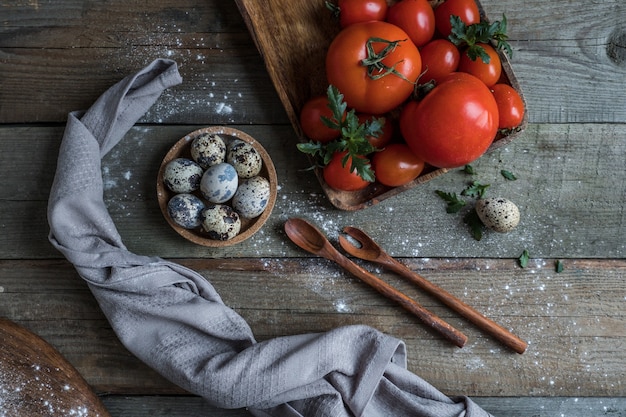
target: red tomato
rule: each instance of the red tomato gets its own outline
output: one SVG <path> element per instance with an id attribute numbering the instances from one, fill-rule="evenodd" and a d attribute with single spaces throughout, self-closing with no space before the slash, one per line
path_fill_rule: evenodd
<path id="1" fill-rule="evenodd" d="M 386 0 L 339 0 L 336 6 L 340 21 L 340 26 L 343 28 L 355 23 L 358 23 L 372 21 L 384 21 L 387 15 L 388 7 Z"/>
<path id="2" fill-rule="evenodd" d="M 426 44 L 433 37 L 435 29 L 435 17 L 434 12 L 430 4 L 425 0 L 401 0 L 390 7 L 387 14 L 387 21 L 400 27 L 407 33 L 415 45 L 419 47 Z"/>
<path id="3" fill-rule="evenodd" d="M 420 82 L 428 82 L 433 79 L 438 84 L 443 77 L 457 70 L 460 59 L 460 53 L 457 47 L 451 41 L 444 39 L 437 39 L 426 44 L 420 51 L 422 61 L 423 73 L 420 78 Z"/>
<path id="4" fill-rule="evenodd" d="M 366 181 L 359 176 L 355 171 L 351 171 L 351 157 L 349 157 L 344 167 L 342 161 L 347 152 L 336 152 L 333 156 L 331 160 L 323 169 L 323 177 L 326 183 L 332 188 L 345 191 L 354 191 L 362 189 L 368 186 L 370 182 Z"/>
<path id="5" fill-rule="evenodd" d="M 406 184 L 417 178 L 424 168 L 424 161 L 417 157 L 406 144 L 400 143 L 394 143 L 385 147 L 382 151 L 375 153 L 372 159 L 372 166 L 375 172 L 376 178 L 381 184 L 393 187 Z"/>
<path id="6" fill-rule="evenodd" d="M 335 86 L 344 96 L 344 101 L 358 112 L 373 114 L 384 114 L 397 107 L 407 99 L 414 90 L 414 85 L 421 71 L 421 58 L 417 48 L 402 29 L 389 23 L 376 21 L 351 25 L 341 31 L 330 44 L 326 58 L 326 72 L 329 83 Z M 387 50 L 387 55 L 377 64 L 386 68 L 378 68 L 364 61 L 373 58 L 368 49 L 380 55 L 383 50 Z M 391 48 L 389 42 L 397 43 L 395 48 Z M 396 73 L 389 72 L 392 67 Z M 378 41 L 383 38 L 386 42 Z"/>
<path id="7" fill-rule="evenodd" d="M 520 95 L 514 88 L 507 84 L 497 84 L 492 87 L 492 92 L 498 106 L 499 116 L 499 129 L 511 129 L 520 125 L 523 119 L 525 108 L 524 103 Z"/>
<path id="8" fill-rule="evenodd" d="M 467 25 L 481 22 L 480 21 L 480 12 L 474 0 L 446 0 L 445 2 L 436 7 L 434 11 L 435 15 L 436 28 L 439 33 L 446 38 L 450 35 L 451 29 L 450 16 L 457 16 Z"/>
<path id="9" fill-rule="evenodd" d="M 393 134 L 393 123 L 391 117 L 383 116 L 377 116 L 362 114 L 358 114 L 359 123 L 363 124 L 367 121 L 373 118 L 381 118 L 384 120 L 384 124 L 382 128 L 382 132 L 376 137 L 372 136 L 368 136 L 367 138 L 371 145 L 378 149 L 382 149 L 385 145 L 391 141 Z"/>
<path id="10" fill-rule="evenodd" d="M 491 91 L 477 78 L 469 74 L 456 72 L 449 75 L 420 102 L 410 102 L 403 108 L 400 118 L 400 130 L 406 142 L 416 155 L 427 163 L 440 168 L 452 168 L 466 165 L 481 156 L 487 149 L 495 137 L 498 130 L 498 107 Z"/>
<path id="11" fill-rule="evenodd" d="M 300 125 L 306 137 L 314 141 L 325 143 L 334 140 L 340 136 L 340 131 L 336 129 L 331 129 L 323 123 L 321 117 L 324 116 L 330 119 L 334 118 L 331 110 L 328 106 L 328 98 L 325 96 L 317 96 L 307 101 L 304 105 L 300 113 Z"/>
<path id="12" fill-rule="evenodd" d="M 500 78 L 502 67 L 500 58 L 496 50 L 491 45 L 485 44 L 479 44 L 489 56 L 489 63 L 485 63 L 479 56 L 474 61 L 469 57 L 465 51 L 461 55 L 458 70 L 462 72 L 466 72 L 471 74 L 482 80 L 488 87 L 490 87 L 497 83 Z"/>

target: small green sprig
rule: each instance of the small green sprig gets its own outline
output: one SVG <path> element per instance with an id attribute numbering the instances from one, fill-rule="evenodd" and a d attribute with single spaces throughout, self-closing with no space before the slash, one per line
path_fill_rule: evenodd
<path id="1" fill-rule="evenodd" d="M 508 41 L 506 16 L 503 14 L 502 20 L 491 23 L 484 21 L 475 24 L 467 25 L 457 16 L 451 16 L 450 21 L 452 29 L 448 39 L 457 46 L 467 46 L 467 54 L 473 61 L 480 57 L 484 63 L 490 63 L 490 58 L 486 51 L 480 44 L 486 44 L 493 41 L 496 45 L 496 49 L 504 50 L 510 56 L 512 56 L 512 49 Z"/>
<path id="2" fill-rule="evenodd" d="M 522 268 L 526 268 L 528 265 L 528 264 L 530 257 L 528 250 L 524 249 L 522 253 L 518 259 L 519 266 Z"/>
<path id="3" fill-rule="evenodd" d="M 439 190 L 436 190 L 437 195 L 444 200 L 447 204 L 446 208 L 446 212 L 451 214 L 459 212 L 466 204 L 464 200 L 459 198 L 456 193 L 450 193 Z"/>
<path id="4" fill-rule="evenodd" d="M 354 108 L 347 112 L 347 104 L 343 101 L 344 97 L 335 86 L 329 85 L 327 91 L 328 105 L 332 113 L 331 119 L 322 115 L 321 120 L 327 127 L 340 131 L 340 138 L 326 143 L 312 141 L 298 144 L 297 147 L 301 152 L 317 157 L 323 166 L 327 165 L 336 152 L 347 152 L 342 160 L 342 166 L 346 166 L 348 160 L 351 160 L 351 171 L 355 172 L 366 181 L 375 182 L 375 175 L 369 160 L 366 156 L 379 150 L 368 141 L 369 136 L 377 137 L 381 134 L 385 119 L 379 118 L 373 118 L 363 123 L 360 122 Z"/>

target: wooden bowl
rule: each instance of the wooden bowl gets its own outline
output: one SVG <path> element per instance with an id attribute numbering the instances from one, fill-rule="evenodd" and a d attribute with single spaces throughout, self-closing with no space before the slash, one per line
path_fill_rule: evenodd
<path id="1" fill-rule="evenodd" d="M 297 142 L 308 142 L 301 129 L 299 119 L 300 110 L 307 100 L 317 95 L 325 95 L 328 84 L 325 72 L 325 56 L 329 45 L 340 29 L 339 25 L 326 8 L 323 1 L 297 0 L 268 0 L 261 2 L 254 0 L 235 0 L 251 35 L 265 62 L 266 67 L 293 127 L 297 135 L 294 139 L 294 150 Z M 352 192 L 334 190 L 326 184 L 319 168 L 315 170 L 318 179 L 324 192 L 331 203 L 336 207 L 343 210 L 359 210 L 370 206 L 446 173 L 449 169 L 428 167 L 419 177 L 410 183 L 399 187 L 389 187 L 375 183 L 362 190 Z M 528 122 L 526 113 L 522 122 L 518 129 L 505 135 L 499 132 L 487 152 L 509 143 L 526 128 Z M 502 61 L 504 77 L 513 88 L 524 98 L 507 56 L 499 52 Z M 481 4 L 476 0 L 482 17 L 487 20 Z M 398 0 L 387 0 L 388 4 L 393 4 Z M 438 0 L 428 0 L 432 5 Z M 317 165 L 311 157 L 311 165 Z"/>
<path id="2" fill-rule="evenodd" d="M 262 227 L 269 217 L 275 204 L 277 192 L 277 174 L 270 156 L 260 143 L 244 132 L 233 128 L 218 126 L 212 126 L 191 132 L 176 142 L 164 157 L 159 170 L 157 180 L 157 198 L 162 213 L 168 223 L 179 235 L 196 244 L 209 247 L 226 247 L 242 242 L 252 236 Z M 252 145 L 261 156 L 263 164 L 259 175 L 267 179 L 270 184 L 270 197 L 264 211 L 260 216 L 250 219 L 241 217 L 241 229 L 238 235 L 228 240 L 224 241 L 212 239 L 199 227 L 195 229 L 185 229 L 174 222 L 169 216 L 167 206 L 168 202 L 176 193 L 172 192 L 164 183 L 163 176 L 166 165 L 174 159 L 179 158 L 191 159 L 191 144 L 194 138 L 203 133 L 218 134 L 227 145 L 234 140 L 239 139 Z M 199 192 L 192 193 L 204 200 Z"/>

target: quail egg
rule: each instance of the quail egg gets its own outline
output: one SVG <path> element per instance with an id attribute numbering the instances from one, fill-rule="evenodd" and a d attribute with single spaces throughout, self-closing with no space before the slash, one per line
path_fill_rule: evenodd
<path id="1" fill-rule="evenodd" d="M 167 208 L 170 218 L 178 225 L 186 229 L 193 229 L 200 226 L 202 223 L 202 213 L 205 208 L 205 204 L 199 198 L 192 194 L 184 193 L 174 195 L 168 202 Z"/>
<path id="2" fill-rule="evenodd" d="M 200 189 L 203 196 L 211 203 L 223 203 L 231 199 L 237 190 L 239 180 L 235 168 L 229 164 L 224 162 L 210 167 L 203 174 L 200 185 Z"/>
<path id="3" fill-rule="evenodd" d="M 518 208 L 514 203 L 507 199 L 503 198 L 488 198 L 484 199 L 479 199 L 476 203 L 476 211 L 478 216 L 485 226 L 497 232 L 504 233 L 511 231 L 517 226 L 520 220 L 520 213 Z"/>
<path id="4" fill-rule="evenodd" d="M 184 158 L 176 158 L 168 163 L 165 168 L 163 174 L 163 180 L 165 184 L 172 192 L 179 193 L 187 193 L 192 192 L 198 189 L 200 185 L 200 181 L 203 175 L 203 170 L 201 166 L 192 160 Z"/>
<path id="5" fill-rule="evenodd" d="M 234 238 L 239 232 L 241 228 L 241 220 L 237 212 L 233 210 L 230 206 L 219 204 L 207 206 L 203 213 L 204 219 L 201 226 L 211 239 L 224 241 Z"/>
<path id="6" fill-rule="evenodd" d="M 206 169 L 214 165 L 216 165 L 225 161 L 226 153 L 226 146 L 222 137 L 216 134 L 203 133 L 196 137 L 191 144 L 191 156 L 202 168 Z"/>
<path id="7" fill-rule="evenodd" d="M 265 178 L 260 176 L 256 176 L 251 178 L 243 180 L 233 198 L 232 205 L 235 210 L 243 217 L 248 218 L 255 218 L 262 214 L 267 206 L 270 196 L 270 182 Z"/>
<path id="8" fill-rule="evenodd" d="M 227 162 L 234 166 L 238 174 L 242 178 L 250 178 L 259 174 L 262 167 L 262 160 L 261 156 L 255 148 L 250 144 L 241 140 L 234 140 L 228 145 L 227 149 L 226 162 Z"/>

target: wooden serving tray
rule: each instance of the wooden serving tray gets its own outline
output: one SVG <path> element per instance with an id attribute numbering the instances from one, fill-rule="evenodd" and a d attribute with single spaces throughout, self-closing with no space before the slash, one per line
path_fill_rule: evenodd
<path id="1" fill-rule="evenodd" d="M 299 113 L 304 103 L 313 96 L 325 94 L 328 86 L 324 67 L 326 52 L 331 42 L 340 29 L 338 23 L 324 5 L 324 0 L 235 0 L 255 43 L 263 58 L 269 74 L 300 142 L 309 141 L 303 134 L 299 122 Z M 373 205 L 383 200 L 428 181 L 449 171 L 448 169 L 427 169 L 415 181 L 400 187 L 387 187 L 377 183 L 369 186 L 363 190 L 352 192 L 339 191 L 331 188 L 325 183 L 320 169 L 315 170 L 323 190 L 332 204 L 341 210 L 359 210 Z M 527 125 L 527 114 L 519 128 L 508 136 L 497 136 L 487 152 L 511 142 Z M 524 97 L 514 74 L 508 57 L 500 52 L 504 73 L 510 84 Z M 476 0 L 482 16 L 487 19 L 480 3 Z M 396 0 L 387 0 L 391 5 Z"/>

